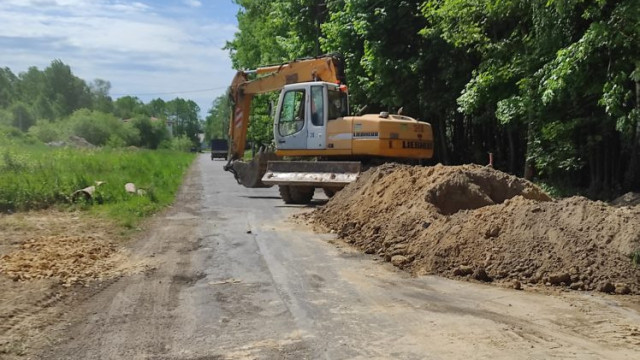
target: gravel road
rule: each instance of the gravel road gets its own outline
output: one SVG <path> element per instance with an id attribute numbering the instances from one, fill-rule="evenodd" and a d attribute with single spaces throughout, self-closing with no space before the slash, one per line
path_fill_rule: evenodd
<path id="1" fill-rule="evenodd" d="M 97 292 L 66 316 L 66 325 L 50 334 L 55 344 L 40 352 L 41 359 L 472 359 L 547 359 L 551 358 L 608 359 L 640 359 L 640 318 L 637 298 L 594 295 L 574 292 L 549 294 L 508 289 L 429 276 L 413 278 L 372 256 L 363 255 L 325 234 L 314 234 L 308 227 L 290 222 L 288 217 L 306 208 L 284 205 L 277 195 L 277 189 L 246 189 L 236 184 L 231 174 L 222 171 L 223 161 L 212 161 L 205 153 L 196 160 L 173 207 L 152 220 L 149 232 L 133 244 L 131 251 L 135 256 L 149 259 L 153 270 L 121 278 Z"/>

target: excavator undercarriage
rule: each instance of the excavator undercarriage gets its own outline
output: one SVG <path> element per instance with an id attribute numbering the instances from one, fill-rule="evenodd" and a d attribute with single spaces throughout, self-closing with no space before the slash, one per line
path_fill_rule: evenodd
<path id="1" fill-rule="evenodd" d="M 280 194 L 286 204 L 306 204 L 311 200 L 316 188 L 322 188 L 327 196 L 331 196 L 348 184 L 356 180 L 361 170 L 361 163 L 356 161 L 281 161 L 273 152 L 258 152 L 251 162 L 235 161 L 227 165 L 240 185 L 251 188 L 260 188 L 278 185 Z"/>

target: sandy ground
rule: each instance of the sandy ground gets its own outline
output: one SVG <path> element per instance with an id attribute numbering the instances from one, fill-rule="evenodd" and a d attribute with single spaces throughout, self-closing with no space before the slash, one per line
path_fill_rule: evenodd
<path id="1" fill-rule="evenodd" d="M 74 304 L 88 298 L 124 275 L 146 270 L 145 261 L 131 256 L 125 245 L 125 237 L 121 229 L 113 223 L 78 212 L 37 211 L 10 215 L 0 215 L 0 290 L 0 356 L 8 358 L 29 354 L 32 347 L 39 347 L 52 341 L 45 332 L 49 327 L 59 323 Z"/>

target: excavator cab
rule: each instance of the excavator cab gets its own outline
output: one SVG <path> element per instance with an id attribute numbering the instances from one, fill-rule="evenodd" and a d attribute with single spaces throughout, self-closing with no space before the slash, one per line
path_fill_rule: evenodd
<path id="1" fill-rule="evenodd" d="M 287 85 L 281 91 L 274 123 L 274 135 L 277 150 L 321 150 L 327 148 L 327 125 L 329 121 L 348 115 L 348 98 L 345 88 L 333 83 L 319 81 Z"/>
<path id="2" fill-rule="evenodd" d="M 288 84 L 282 88 L 276 110 L 273 128 L 276 152 L 259 152 L 251 162 L 234 161 L 229 168 L 233 171 L 239 183 L 247 187 L 259 187 L 279 185 L 281 194 L 287 203 L 307 203 L 313 194 L 314 187 L 322 187 L 327 193 L 333 193 L 355 179 L 360 171 L 360 162 L 330 161 L 277 161 L 281 157 L 311 157 L 322 156 L 327 149 L 331 150 L 333 144 L 327 142 L 327 129 L 331 122 L 337 122 L 348 115 L 348 96 L 346 86 L 322 81 Z"/>

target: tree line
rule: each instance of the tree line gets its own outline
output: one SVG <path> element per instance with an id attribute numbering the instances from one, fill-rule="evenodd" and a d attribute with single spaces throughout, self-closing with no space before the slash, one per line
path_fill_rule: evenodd
<path id="1" fill-rule="evenodd" d="M 30 67 L 27 71 L 16 75 L 8 67 L 0 68 L 0 126 L 14 128 L 46 143 L 65 140 L 71 135 L 81 136 L 96 146 L 136 146 L 154 149 L 160 147 L 189 148 L 199 144 L 198 134 L 202 131 L 199 116 L 199 106 L 192 100 L 176 98 L 168 102 L 158 98 L 145 103 L 135 96 L 123 96 L 114 100 L 109 94 L 111 86 L 109 81 L 97 79 L 89 83 L 73 74 L 70 67 L 59 60 L 54 60 L 46 69 L 40 70 L 36 67 Z"/>
<path id="2" fill-rule="evenodd" d="M 235 0 L 239 6 L 238 31 L 227 45 L 235 68 L 244 69 L 327 53 L 341 53 L 344 59 L 352 109 L 368 105 L 368 112 L 404 109 L 404 113 L 432 124 L 436 143 L 436 161 L 448 164 L 487 163 L 489 151 L 494 154 L 496 167 L 510 173 L 551 183 L 557 188 L 581 189 L 591 196 L 605 198 L 627 191 L 640 189 L 640 2 L 636 0 L 511 0 L 505 1 L 487 0 Z"/>

